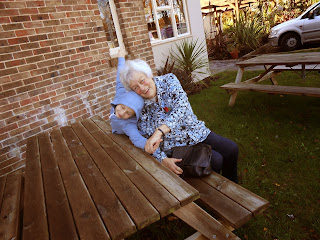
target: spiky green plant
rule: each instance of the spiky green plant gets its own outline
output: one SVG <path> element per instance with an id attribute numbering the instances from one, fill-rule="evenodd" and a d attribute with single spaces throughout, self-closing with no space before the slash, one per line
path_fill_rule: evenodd
<path id="1" fill-rule="evenodd" d="M 204 74 L 207 73 L 203 71 L 203 68 L 206 68 L 208 65 L 207 55 L 207 51 L 205 46 L 203 42 L 198 44 L 198 40 L 186 40 L 185 38 L 182 42 L 175 44 L 175 50 L 171 49 L 170 54 L 171 60 L 175 62 L 175 68 L 179 69 L 185 72 L 189 77 L 196 78 L 196 73 Z"/>
<path id="2" fill-rule="evenodd" d="M 251 19 L 246 19 L 244 15 L 240 14 L 239 20 L 236 20 L 232 26 L 231 24 L 227 30 L 228 36 L 229 34 L 230 44 L 231 44 L 239 46 L 240 50 L 243 49 L 253 50 L 259 47 L 261 43 L 261 39 L 262 35 L 264 32 L 265 28 L 261 21 L 261 18 L 257 18 L 253 20 Z"/>

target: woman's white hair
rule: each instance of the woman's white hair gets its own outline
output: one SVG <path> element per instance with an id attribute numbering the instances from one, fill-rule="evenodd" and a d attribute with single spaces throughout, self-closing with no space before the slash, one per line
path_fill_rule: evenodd
<path id="1" fill-rule="evenodd" d="M 145 61 L 138 59 L 134 59 L 136 60 L 129 60 L 125 62 L 125 66 L 124 67 L 120 72 L 120 81 L 126 90 L 128 91 L 132 90 L 130 87 L 131 77 L 132 79 L 132 74 L 135 72 L 141 72 L 145 74 L 148 78 L 152 78 L 153 75 L 150 67 Z"/>

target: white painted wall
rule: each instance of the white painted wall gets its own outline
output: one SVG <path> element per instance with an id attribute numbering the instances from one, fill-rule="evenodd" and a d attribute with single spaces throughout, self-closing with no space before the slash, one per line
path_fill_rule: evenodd
<path id="1" fill-rule="evenodd" d="M 187 6 L 187 10 L 189 19 L 190 29 L 191 34 L 183 38 L 182 39 L 191 38 L 195 39 L 199 39 L 198 42 L 203 42 L 206 48 L 205 40 L 205 36 L 203 24 L 202 14 L 201 12 L 200 1 L 190 0 L 186 0 Z M 155 64 L 157 69 L 159 69 L 164 66 L 166 60 L 169 55 L 170 50 L 175 48 L 175 44 L 182 40 L 180 39 L 167 39 L 163 42 L 151 43 L 154 57 Z M 209 74 L 199 75 L 198 74 L 198 78 L 202 79 L 210 75 L 209 66 L 208 64 L 207 68 L 201 70 L 202 72 L 206 72 Z M 206 53 L 203 57 L 208 59 L 208 55 Z"/>

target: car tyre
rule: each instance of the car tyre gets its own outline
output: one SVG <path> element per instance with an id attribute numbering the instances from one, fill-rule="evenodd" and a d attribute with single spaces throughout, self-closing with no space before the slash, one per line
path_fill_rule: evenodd
<path id="1" fill-rule="evenodd" d="M 287 33 L 281 38 L 280 42 L 280 46 L 283 51 L 292 51 L 297 49 L 301 47 L 301 40 L 299 35 L 295 33 Z"/>

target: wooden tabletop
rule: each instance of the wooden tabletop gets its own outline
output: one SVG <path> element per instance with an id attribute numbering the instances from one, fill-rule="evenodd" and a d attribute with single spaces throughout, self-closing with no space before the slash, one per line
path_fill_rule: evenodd
<path id="1" fill-rule="evenodd" d="M 121 239 L 154 222 L 187 204 L 199 198 L 199 193 L 183 180 L 164 167 L 152 157 L 131 144 L 127 137 L 120 135 L 112 135 L 110 125 L 98 117 L 94 117 L 48 133 L 42 133 L 27 140 L 27 155 L 25 181 L 24 211 L 23 228 L 23 239 L 69 239 Z"/>
<path id="2" fill-rule="evenodd" d="M 305 53 L 301 53 L 279 54 L 265 54 L 243 61 L 239 62 L 235 65 L 237 65 L 241 67 L 251 66 L 262 65 L 286 65 L 307 64 L 320 64 L 320 52 L 303 52 Z"/>

